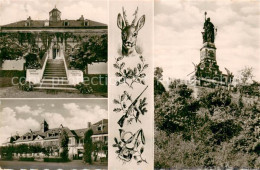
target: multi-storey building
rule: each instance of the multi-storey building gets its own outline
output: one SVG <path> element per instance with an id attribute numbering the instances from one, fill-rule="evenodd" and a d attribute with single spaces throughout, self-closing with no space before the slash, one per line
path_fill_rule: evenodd
<path id="1" fill-rule="evenodd" d="M 0 37 L 3 37 L 23 47 L 28 48 L 30 53 L 38 54 L 38 61 L 35 68 L 25 68 L 26 59 L 22 56 L 19 58 L 1 61 L 0 70 L 22 70 L 26 69 L 26 80 L 34 83 L 35 84 L 41 84 L 41 86 L 35 85 L 36 89 L 57 89 L 60 87 L 65 87 L 58 84 L 53 84 L 49 87 L 49 82 L 53 79 L 59 79 L 66 84 L 66 88 L 84 81 L 83 80 L 83 71 L 70 65 L 70 64 L 73 59 L 69 57 L 75 50 L 79 49 L 82 42 L 88 41 L 90 37 L 97 36 L 101 37 L 107 35 L 107 25 L 102 23 L 87 19 L 82 16 L 75 20 L 61 19 L 61 12 L 56 7 L 49 12 L 49 19 L 45 20 L 34 20 L 33 17 L 29 17 L 25 20 L 1 26 L 0 29 Z M 91 63 L 86 65 L 85 74 L 107 74 L 107 55 L 98 58 Z"/>
<path id="2" fill-rule="evenodd" d="M 67 127 L 65 127 L 61 124 L 58 128 L 49 129 L 49 125 L 48 124 L 45 120 L 41 123 L 41 127 L 39 131 L 34 131 L 30 130 L 30 131 L 22 135 L 14 135 L 8 138 L 6 143 L 1 144 L 4 146 L 13 145 L 27 144 L 30 145 L 38 145 L 44 148 L 50 147 L 53 151 L 52 156 L 58 156 L 60 151 L 59 140 L 62 131 L 64 130 L 68 134 L 69 140 L 68 146 L 69 152 L 69 158 L 71 159 L 74 157 L 82 157 L 82 153 L 84 152 L 84 135 L 87 130 L 91 129 L 93 130 L 92 141 L 95 142 L 102 142 L 103 144 L 107 144 L 108 138 L 108 122 L 107 118 L 92 124 L 89 121 L 88 126 L 88 128 L 78 129 L 72 130 Z M 37 156 L 44 157 L 44 153 L 38 153 Z M 17 154 L 14 156 L 23 156 L 21 155 Z"/>

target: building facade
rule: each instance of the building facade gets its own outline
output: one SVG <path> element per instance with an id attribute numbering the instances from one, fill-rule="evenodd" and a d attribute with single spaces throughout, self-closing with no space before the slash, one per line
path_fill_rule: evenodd
<path id="1" fill-rule="evenodd" d="M 108 139 L 108 122 L 107 118 L 102 120 L 97 122 L 93 124 L 88 123 L 88 128 L 78 129 L 72 130 L 67 127 L 63 127 L 63 125 L 57 128 L 49 129 L 49 125 L 45 120 L 41 123 L 41 127 L 38 131 L 34 131 L 30 130 L 30 131 L 22 135 L 13 135 L 9 138 L 8 138 L 6 142 L 2 144 L 4 146 L 25 144 L 30 145 L 37 145 L 43 148 L 47 148 L 52 149 L 51 156 L 58 157 L 61 151 L 59 139 L 61 134 L 63 130 L 68 134 L 69 140 L 68 146 L 69 152 L 69 159 L 78 158 L 82 158 L 84 151 L 84 135 L 89 129 L 93 129 L 92 142 L 99 142 L 107 145 Z M 39 153 L 35 154 L 31 153 L 29 154 L 16 154 L 13 156 L 18 157 L 23 156 L 30 157 L 30 156 L 42 158 L 45 157 L 44 153 Z M 103 152 L 98 155 L 101 157 L 105 157 L 106 153 Z"/>
<path id="2" fill-rule="evenodd" d="M 28 49 L 28 53 L 32 53 L 37 55 L 37 60 L 31 67 L 26 66 L 24 56 L 11 60 L 6 60 L 1 63 L 1 70 L 22 70 L 26 69 L 26 80 L 34 83 L 35 84 L 42 84 L 42 87 L 48 88 L 48 79 L 60 79 L 70 85 L 74 85 L 83 82 L 83 72 L 78 68 L 76 68 L 70 64 L 73 60 L 70 56 L 75 50 L 79 49 L 82 42 L 86 42 L 92 37 L 96 36 L 98 37 L 107 36 L 107 25 L 102 23 L 87 19 L 82 16 L 75 20 L 62 19 L 62 13 L 56 7 L 49 12 L 49 19 L 45 20 L 34 20 L 33 18 L 29 17 L 25 20 L 20 21 L 2 26 L 0 28 L 0 36 L 4 37 L 20 46 L 22 48 Z M 89 74 L 107 74 L 107 55 L 99 58 L 87 66 Z"/>

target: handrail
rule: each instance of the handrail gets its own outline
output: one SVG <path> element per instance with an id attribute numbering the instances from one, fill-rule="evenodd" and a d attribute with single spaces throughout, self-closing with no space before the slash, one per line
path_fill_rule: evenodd
<path id="1" fill-rule="evenodd" d="M 47 55 L 47 50 L 44 54 L 44 55 L 40 61 L 41 67 L 42 68 L 45 62 Z"/>
<path id="2" fill-rule="evenodd" d="M 43 74 L 47 63 L 49 50 L 47 50 L 44 55 L 41 61 L 41 62 L 42 67 L 41 78 L 43 78 Z M 43 61 L 43 65 L 42 63 Z"/>
<path id="3" fill-rule="evenodd" d="M 65 53 L 65 47 L 64 45 L 62 52 L 63 53 L 62 56 L 64 63 L 66 74 L 68 78 L 68 70 L 69 62 L 67 57 Z"/>

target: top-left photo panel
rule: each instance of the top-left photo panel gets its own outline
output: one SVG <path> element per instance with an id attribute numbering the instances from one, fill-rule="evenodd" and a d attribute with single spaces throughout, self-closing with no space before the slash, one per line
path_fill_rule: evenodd
<path id="1" fill-rule="evenodd" d="M 0 2 L 1 11 L 0 9 L 0 98 L 107 98 L 108 66 L 108 4 L 107 0 L 54 0 L 50 1 L 42 0 L 16 0 L 12 1 L 6 0 Z"/>

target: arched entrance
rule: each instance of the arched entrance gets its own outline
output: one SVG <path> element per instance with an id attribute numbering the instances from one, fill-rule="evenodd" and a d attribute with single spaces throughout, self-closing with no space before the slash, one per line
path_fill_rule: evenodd
<path id="1" fill-rule="evenodd" d="M 60 54 L 60 46 L 58 44 L 54 44 L 52 48 L 52 59 L 56 59 L 59 58 Z"/>

